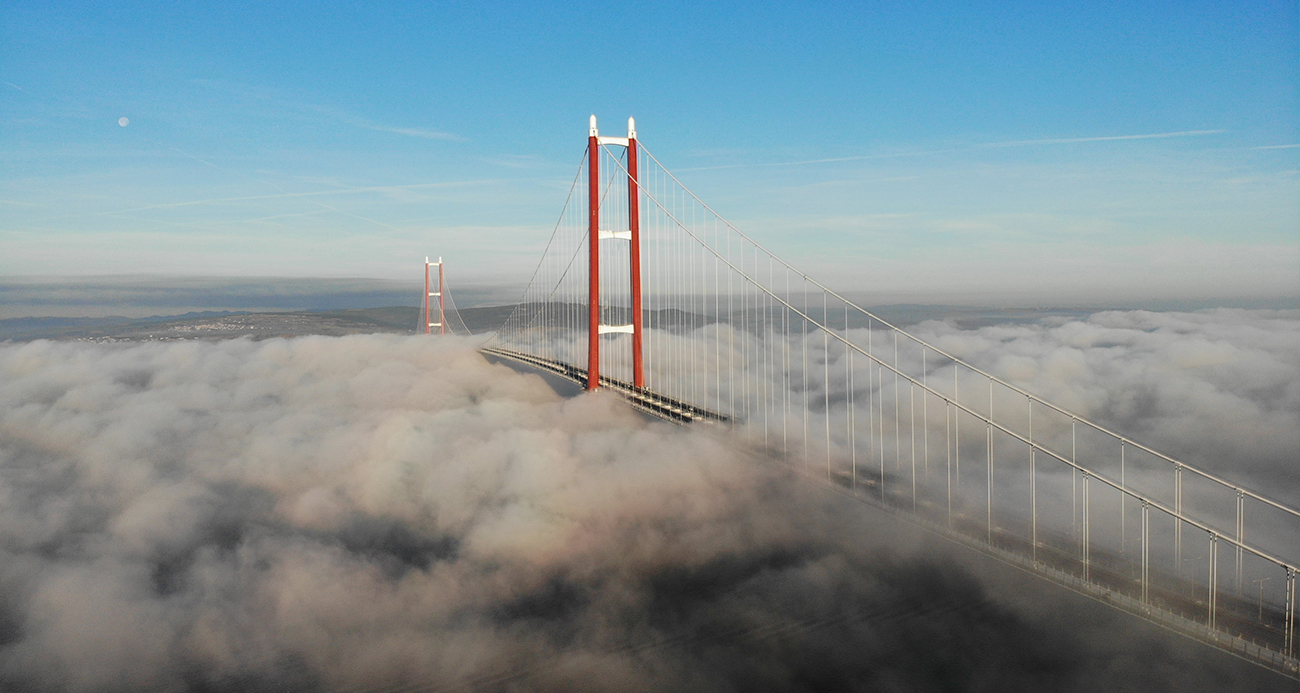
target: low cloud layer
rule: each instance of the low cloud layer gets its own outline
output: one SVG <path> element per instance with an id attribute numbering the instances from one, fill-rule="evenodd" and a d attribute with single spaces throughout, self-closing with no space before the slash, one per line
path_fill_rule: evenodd
<path id="1" fill-rule="evenodd" d="M 121 346 L 44 342 L 0 346 L 0 688 L 19 691 L 219 690 L 1149 690 L 1163 686 L 1289 687 L 1285 680 L 1141 626 L 1135 620 L 980 566 L 929 542 L 899 543 L 894 522 L 740 453 L 724 433 L 652 424 L 608 396 L 558 397 L 540 378 L 488 363 L 465 342 L 384 336 Z M 945 339 L 990 339 L 948 332 Z"/>
<path id="2" fill-rule="evenodd" d="M 1135 311 L 1098 312 L 1085 320 L 1052 319 L 1036 324 L 995 326 L 963 331 L 943 322 L 925 322 L 914 328 L 918 336 L 1044 398 L 1185 461 L 1269 493 L 1294 505 L 1300 505 L 1300 468 L 1296 464 L 1300 440 L 1300 311 L 1221 309 L 1191 313 Z"/>

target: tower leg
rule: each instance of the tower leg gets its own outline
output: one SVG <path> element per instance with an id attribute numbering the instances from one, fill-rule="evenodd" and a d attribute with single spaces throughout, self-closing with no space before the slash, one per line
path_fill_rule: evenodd
<path id="1" fill-rule="evenodd" d="M 588 155 L 589 185 L 589 316 L 588 375 L 587 390 L 596 390 L 599 385 L 599 331 L 600 317 L 599 294 L 599 147 L 595 115 L 590 120 Z"/>
<path id="2" fill-rule="evenodd" d="M 424 277 L 424 293 L 422 303 L 422 312 L 424 317 L 423 324 L 423 330 L 425 334 L 430 334 L 430 316 L 431 308 L 429 300 L 430 287 L 429 264 L 427 256 L 426 258 Z"/>
<path id="3" fill-rule="evenodd" d="M 636 134 L 634 120 L 630 118 L 628 138 L 628 208 L 630 232 L 630 247 L 629 251 L 632 310 L 632 343 L 633 385 L 638 388 L 645 388 L 642 351 L 643 337 L 642 333 L 643 323 L 641 270 L 639 223 L 639 189 L 637 181 L 638 168 Z"/>

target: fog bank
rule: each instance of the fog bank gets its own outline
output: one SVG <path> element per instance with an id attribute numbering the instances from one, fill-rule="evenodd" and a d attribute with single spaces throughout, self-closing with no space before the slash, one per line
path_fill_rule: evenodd
<path id="1" fill-rule="evenodd" d="M 539 378 L 484 361 L 466 341 L 393 336 L 117 345 L 42 342 L 0 346 L 0 688 L 19 691 L 220 690 L 864 690 L 1150 690 L 1154 688 L 1290 686 L 1287 681 L 1077 602 L 1003 599 L 1015 581 L 990 575 L 936 543 L 900 544 L 896 523 L 744 455 L 725 432 L 685 429 L 648 421 L 607 395 L 561 399 Z M 964 334 L 931 324 L 943 339 L 966 340 L 972 354 L 993 333 Z"/>
<path id="2" fill-rule="evenodd" d="M 1219 309 L 1195 312 L 1105 311 L 1081 320 L 1050 318 L 1035 324 L 993 326 L 964 331 L 946 322 L 928 321 L 911 328 L 919 337 L 1026 390 L 1186 462 L 1265 492 L 1296 507 L 1300 501 L 1300 362 L 1300 310 Z"/>

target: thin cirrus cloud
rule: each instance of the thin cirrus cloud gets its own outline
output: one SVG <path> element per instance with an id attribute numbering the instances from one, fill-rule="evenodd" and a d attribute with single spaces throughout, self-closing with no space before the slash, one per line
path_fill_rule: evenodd
<path id="1" fill-rule="evenodd" d="M 259 103 L 276 105 L 293 113 L 323 116 L 360 128 L 424 139 L 448 141 L 463 141 L 464 138 L 456 134 L 427 128 L 391 126 L 354 115 L 343 109 L 300 98 L 272 88 L 218 80 L 194 80 L 195 83 L 205 88 L 233 94 Z"/>
<path id="2" fill-rule="evenodd" d="M 985 148 L 1080 143 L 1158 139 L 1204 136 L 1225 133 L 1221 128 L 1211 130 L 1195 130 L 1159 133 L 1071 138 L 1055 138 L 988 143 L 977 146 Z"/>
<path id="3" fill-rule="evenodd" d="M 931 155 L 983 149 L 1025 146 L 1142 140 L 1205 136 L 1225 133 L 1223 129 L 1212 130 L 1194 130 L 1159 133 L 1071 138 L 1054 138 L 997 142 L 942 149 L 899 152 L 843 157 L 824 158 L 807 160 L 726 165 L 677 169 L 681 171 L 698 171 L 743 168 L 797 166 Z M 1282 145 L 1277 147 L 1257 147 L 1257 149 L 1293 147 L 1299 145 Z"/>
<path id="4" fill-rule="evenodd" d="M 346 113 L 334 108 L 309 104 L 302 107 L 338 118 L 343 122 L 363 129 L 431 140 L 454 141 L 464 141 L 463 137 L 455 134 L 426 128 L 390 126 Z"/>
<path id="5" fill-rule="evenodd" d="M 456 134 L 420 128 L 414 128 L 394 127 L 365 123 L 356 123 L 361 127 L 376 131 L 385 132 L 414 137 L 433 140 L 458 141 L 462 141 L 465 139 Z"/>
<path id="6" fill-rule="evenodd" d="M 309 198 L 334 195 L 393 192 L 420 189 L 479 185 L 500 182 L 493 180 L 469 180 L 465 181 L 435 182 L 385 186 L 365 186 L 301 192 L 292 192 L 195 200 L 158 204 L 113 211 L 51 217 L 39 221 L 46 221 L 79 217 L 119 214 L 146 211 L 253 201 L 298 198 Z"/>

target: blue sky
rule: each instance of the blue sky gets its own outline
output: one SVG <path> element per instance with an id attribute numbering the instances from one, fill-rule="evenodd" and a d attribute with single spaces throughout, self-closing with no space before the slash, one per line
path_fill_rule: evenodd
<path id="1" fill-rule="evenodd" d="M 711 205 L 780 254 L 836 288 L 866 292 L 879 300 L 978 300 L 1025 303 L 1300 296 L 1300 24 L 1295 3 L 1094 3 L 1044 8 L 1043 3 L 544 4 L 362 3 L 10 3 L 0 10 L 0 275 L 123 274 L 408 278 L 426 255 L 442 255 L 466 282 L 507 283 L 523 281 L 540 255 L 584 146 L 587 114 L 595 112 L 608 132 L 634 114 L 643 142 Z"/>

